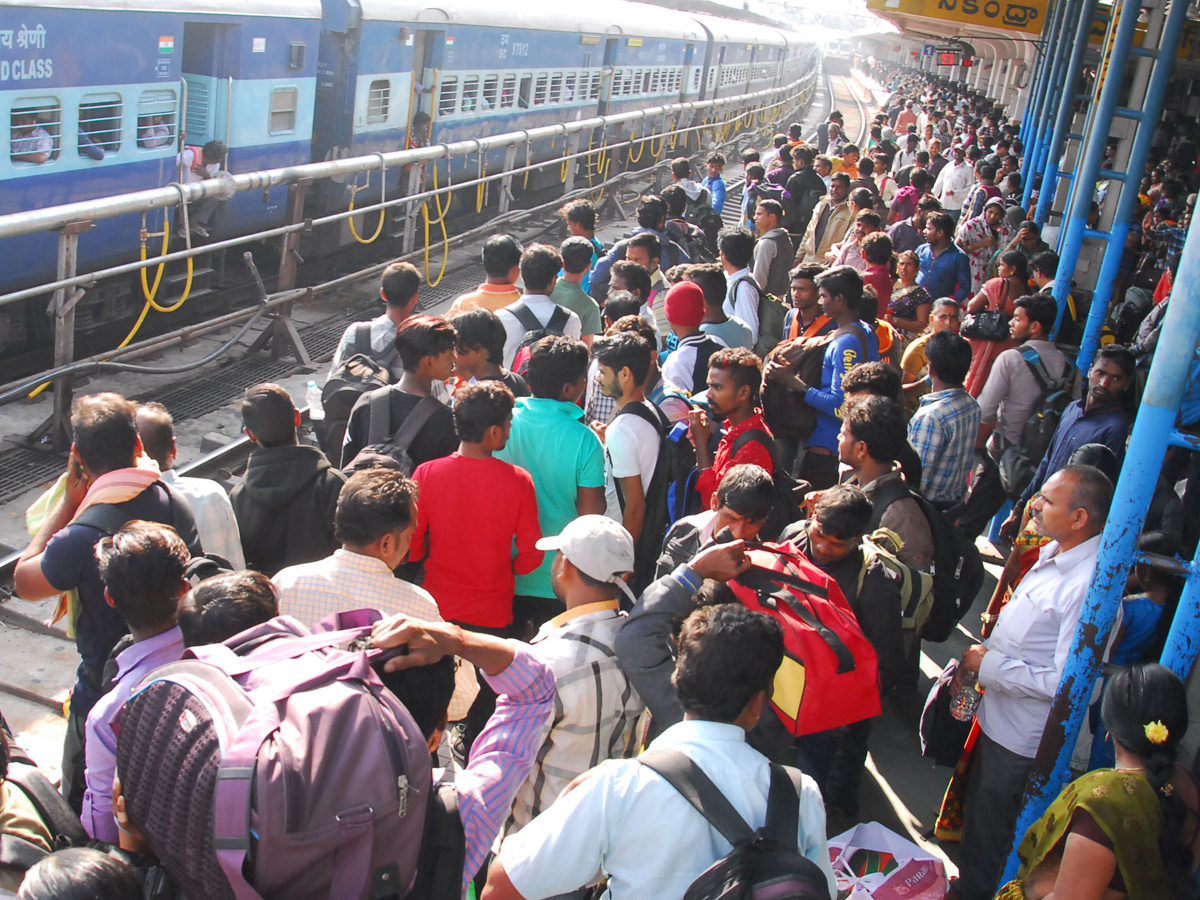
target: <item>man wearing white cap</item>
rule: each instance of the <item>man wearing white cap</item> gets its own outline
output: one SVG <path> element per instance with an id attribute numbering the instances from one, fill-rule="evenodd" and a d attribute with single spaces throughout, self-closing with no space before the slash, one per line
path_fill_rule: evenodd
<path id="1" fill-rule="evenodd" d="M 567 610 L 544 624 L 532 642 L 531 653 L 554 670 L 557 691 L 553 716 L 546 722 L 544 740 L 528 777 L 518 792 L 504 832 L 513 834 L 551 804 L 574 778 L 609 758 L 628 758 L 637 754 L 636 723 L 645 707 L 623 671 L 612 645 L 626 618 L 620 610 L 622 594 L 631 603 L 635 600 L 624 578 L 634 570 L 634 544 L 625 527 L 603 515 L 583 515 L 570 522 L 558 536 L 542 538 L 536 546 L 545 552 L 555 551 L 550 579 L 555 596 L 564 603 Z"/>

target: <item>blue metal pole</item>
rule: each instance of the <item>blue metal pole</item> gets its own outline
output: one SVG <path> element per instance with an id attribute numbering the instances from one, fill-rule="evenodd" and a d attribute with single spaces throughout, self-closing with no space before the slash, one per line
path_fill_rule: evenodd
<path id="1" fill-rule="evenodd" d="M 1045 90 L 1045 83 L 1049 71 L 1058 24 L 1062 11 L 1066 4 L 1066 0 L 1057 0 L 1053 5 L 1050 15 L 1047 19 L 1043 29 L 1043 43 L 1028 103 L 1024 112 L 1021 135 L 1022 143 L 1026 145 L 1026 154 L 1025 167 L 1027 170 L 1030 162 L 1029 153 L 1036 131 Z"/>
<path id="2" fill-rule="evenodd" d="M 1167 640 L 1166 645 L 1160 659 L 1161 663 L 1186 680 L 1192 670 L 1200 645 L 1200 565 L 1193 559 L 1190 574 L 1185 584 Z"/>
<path id="3" fill-rule="evenodd" d="M 1065 143 L 1065 137 L 1074 118 L 1076 100 L 1083 64 L 1083 59 L 1087 49 L 1097 0 L 1083 0 L 1075 24 L 1075 37 L 1061 92 L 1056 122 L 1047 149 L 1037 207 L 1032 218 L 1039 226 L 1043 225 L 1050 210 L 1058 188 L 1059 162 Z"/>
<path id="4" fill-rule="evenodd" d="M 1103 326 L 1130 228 L 1137 198 L 1141 175 L 1147 161 L 1156 125 L 1163 107 L 1174 64 L 1175 49 L 1179 44 L 1186 21 L 1186 4 L 1173 2 L 1168 10 L 1159 44 L 1158 57 L 1155 61 L 1137 123 L 1137 127 L 1118 201 L 1112 220 L 1111 233 L 1099 273 L 1078 355 L 1082 369 L 1089 365 L 1099 346 Z"/>
<path id="5" fill-rule="evenodd" d="M 1029 133 L 1031 138 L 1026 150 L 1022 174 L 1023 184 L 1023 207 L 1028 208 L 1033 187 L 1037 180 L 1038 167 L 1048 108 L 1053 101 L 1052 85 L 1055 65 L 1061 54 L 1061 44 L 1067 8 L 1075 0 L 1060 0 L 1055 5 L 1050 25 L 1034 101 L 1030 108 L 1031 129 Z"/>
<path id="6" fill-rule="evenodd" d="M 1053 333 L 1057 335 L 1065 310 L 1071 282 L 1078 261 L 1090 206 L 1122 85 L 1125 65 L 1130 56 L 1140 5 L 1138 0 L 1122 0 L 1112 49 L 1105 72 L 1103 88 L 1085 135 L 1085 142 L 1075 169 L 1075 175 L 1053 293 L 1059 307 Z"/>
<path id="7" fill-rule="evenodd" d="M 1136 544 L 1163 463 L 1164 437 L 1173 431 L 1200 332 L 1200 228 L 1190 228 L 1172 300 L 1167 312 L 1101 542 L 1096 567 L 1069 656 L 1052 705 L 1026 790 L 1002 884 L 1014 878 L 1018 865 L 1016 849 L 1028 828 L 1039 818 L 1067 780 L 1072 753 L 1136 549 Z M 1180 603 L 1171 634 L 1176 640 L 1170 657 L 1180 671 L 1178 659 L 1186 650 L 1193 655 L 1200 632 L 1194 607 Z M 1189 583 L 1191 601 L 1200 601 L 1199 579 L 1194 571 Z"/>

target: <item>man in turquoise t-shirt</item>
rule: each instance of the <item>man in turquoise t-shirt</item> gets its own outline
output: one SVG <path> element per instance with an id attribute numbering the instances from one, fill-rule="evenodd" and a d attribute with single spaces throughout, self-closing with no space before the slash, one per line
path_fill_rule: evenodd
<path id="1" fill-rule="evenodd" d="M 534 345 L 525 376 L 533 396 L 517 399 L 509 442 L 495 457 L 528 470 L 533 478 L 537 500 L 539 523 L 543 534 L 557 534 L 577 516 L 606 512 L 604 449 L 596 433 L 583 422 L 583 412 L 577 402 L 585 391 L 589 356 L 583 342 L 563 336 L 548 336 Z M 514 604 L 514 634 L 521 636 L 522 622 L 530 638 L 543 623 L 566 610 L 551 588 L 551 558 L 529 574 L 516 576 Z"/>

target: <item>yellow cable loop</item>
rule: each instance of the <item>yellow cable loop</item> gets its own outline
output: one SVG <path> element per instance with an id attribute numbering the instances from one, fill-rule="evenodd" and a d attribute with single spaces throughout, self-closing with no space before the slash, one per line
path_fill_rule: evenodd
<path id="1" fill-rule="evenodd" d="M 638 151 L 635 157 L 633 153 L 633 147 L 636 140 L 636 129 L 631 132 L 629 147 L 627 149 L 627 164 L 632 165 L 640 162 L 645 150 L 646 144 L 645 139 L 638 144 Z"/>
<path id="2" fill-rule="evenodd" d="M 149 287 L 147 280 L 147 267 L 140 268 L 139 272 L 144 298 L 147 302 L 152 302 L 158 290 L 165 267 L 165 263 L 159 263 L 154 280 L 153 288 Z M 160 256 L 168 253 L 170 230 L 164 214 L 163 233 L 163 246 Z M 144 263 L 147 259 L 147 252 L 145 223 L 143 218 L 140 258 Z"/>
<path id="3" fill-rule="evenodd" d="M 446 228 L 444 215 L 437 220 L 443 234 L 443 258 L 437 279 L 432 278 L 430 274 L 430 244 L 429 237 L 431 221 L 429 215 L 427 202 L 422 202 L 422 209 L 424 224 L 425 245 L 424 250 L 424 259 L 426 282 L 428 287 L 433 287 L 438 285 L 444 276 L 448 261 L 448 236 Z"/>
<path id="4" fill-rule="evenodd" d="M 651 136 L 649 141 L 651 154 L 654 159 L 657 159 L 661 156 L 665 142 L 665 137 L 659 137 L 658 150 L 655 149 L 655 132 Z"/>
<path id="5" fill-rule="evenodd" d="M 370 238 L 365 239 L 360 236 L 356 228 L 353 215 L 347 219 L 352 236 L 358 243 L 366 245 L 373 243 L 381 235 L 386 217 L 386 208 L 381 208 L 377 227 Z M 351 197 L 348 211 L 353 212 L 355 208 L 356 195 L 358 191 L 368 189 L 370 181 L 370 175 L 368 171 L 366 184 L 360 187 L 356 183 L 350 187 Z M 384 194 L 381 188 L 380 202 L 384 202 Z M 387 174 L 383 171 L 384 180 Z M 365 213 L 364 215 L 364 226 L 365 224 Z"/>
<path id="6" fill-rule="evenodd" d="M 481 152 L 480 159 L 479 176 L 480 182 L 477 186 L 477 213 L 481 213 L 485 202 L 488 183 L 482 179 L 486 178 L 487 172 L 486 160 Z"/>
<path id="7" fill-rule="evenodd" d="M 531 170 L 531 141 L 527 141 L 526 148 L 525 168 L 523 182 L 523 189 L 527 189 Z"/>

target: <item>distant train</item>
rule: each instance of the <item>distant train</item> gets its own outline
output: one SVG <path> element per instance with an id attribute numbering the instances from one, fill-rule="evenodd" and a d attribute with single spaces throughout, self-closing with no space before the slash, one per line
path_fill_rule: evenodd
<path id="1" fill-rule="evenodd" d="M 509 4 L 471 0 L 450 0 L 435 7 L 398 0 L 98 0 L 0 0 L 0 120 L 9 123 L 9 152 L 0 154 L 0 214 L 167 185 L 180 179 L 179 148 L 219 140 L 229 147 L 224 167 L 235 173 L 399 149 L 409 144 L 448 142 L 677 102 L 735 95 L 795 83 L 816 64 L 816 44 L 786 30 L 618 0 L 571 4 L 532 0 Z M 5 240 L 0 248 L 0 294 L 54 279 L 57 238 L 43 234 Z M 287 187 L 236 195 L 213 228 L 213 240 L 284 224 Z M 79 240 L 79 271 L 136 258 L 141 217 L 102 220 Z M 137 314 L 143 301 L 133 279 L 113 279 L 88 292 L 76 311 L 78 333 Z M 43 300 L 0 308 L 0 355 L 19 351 L 47 341 L 50 327 Z M 316 184 L 306 199 L 306 216 L 346 210 L 352 197 L 352 180 Z M 308 249 L 322 254 L 354 240 L 346 227 L 322 229 Z M 548 159 L 564 151 L 546 144 L 532 148 L 533 159 Z M 401 171 L 388 170 L 388 195 L 401 191 Z M 480 163 L 457 160 L 462 181 Z M 503 163 L 502 149 L 485 162 L 494 171 Z M 151 231 L 162 228 L 162 211 L 149 219 Z M 386 235 L 399 232 L 398 210 Z M 151 256 L 161 251 L 161 238 L 150 242 Z"/>

